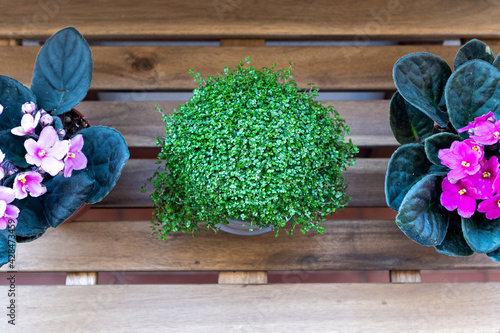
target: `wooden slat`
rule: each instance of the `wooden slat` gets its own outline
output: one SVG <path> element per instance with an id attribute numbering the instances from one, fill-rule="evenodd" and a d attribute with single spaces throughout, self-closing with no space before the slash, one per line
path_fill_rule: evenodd
<path id="1" fill-rule="evenodd" d="M 97 283 L 97 272 L 68 272 L 67 274 L 66 281 L 66 285 L 76 286 L 77 285 L 96 285 Z"/>
<path id="2" fill-rule="evenodd" d="M 170 102 L 162 101 L 127 102 L 103 102 L 88 101 L 78 104 L 77 109 L 93 124 L 113 127 L 121 132 L 130 148 L 145 148 L 156 147 L 156 136 L 162 136 L 165 132 L 165 127 L 160 114 L 154 107 L 157 103 L 165 114 L 171 114 L 173 110 L 187 101 L 174 101 Z M 372 100 L 370 101 L 327 101 L 324 105 L 333 105 L 349 126 L 351 135 L 347 136 L 359 147 L 370 147 L 393 146 L 399 145 L 392 134 L 388 121 L 389 105 L 389 100 Z"/>
<path id="3" fill-rule="evenodd" d="M 252 286 L 208 285 L 116 285 L 87 287 L 83 286 L 22 286 L 22 295 L 17 302 L 18 310 L 16 326 L 20 331 L 57 332 L 232 332 L 246 331 L 251 332 L 444 332 L 497 332 L 500 325 L 500 283 L 430 284 L 279 284 Z M 0 286 L 0 300 L 6 298 L 8 286 Z M 0 323 L 0 328 L 10 328 L 5 317 Z"/>
<path id="4" fill-rule="evenodd" d="M 132 159 L 127 162 L 119 179 L 114 189 L 99 203 L 95 205 L 96 207 L 107 208 L 129 208 L 152 207 L 153 205 L 149 195 L 153 189 L 152 185 L 146 181 L 157 169 L 156 159 Z M 349 207 L 369 207 L 378 206 L 386 207 L 384 188 L 385 175 L 388 163 L 388 159 L 384 158 L 361 158 L 356 161 L 356 165 L 348 168 L 344 173 L 345 178 L 349 184 L 347 192 L 352 198 L 349 202 Z M 146 193 L 141 193 L 141 188 L 146 185 Z"/>
<path id="5" fill-rule="evenodd" d="M 2 3 L 3 16 L 0 25 L 0 37 L 27 38 L 45 37 L 65 26 L 75 26 L 89 38 L 210 38 L 258 37 L 275 38 L 328 38 L 332 36 L 362 41 L 375 38 L 441 38 L 490 37 L 499 36 L 500 26 L 497 19 L 500 15 L 500 4 L 493 0 L 469 1 L 465 0 L 455 1 L 451 0 L 439 1 L 427 0 L 417 1 L 359 0 L 354 6 L 350 0 L 320 0 L 312 2 L 279 0 L 275 1 L 257 0 L 248 3 L 238 0 L 217 0 L 213 1 L 193 0 L 178 1 L 172 0 L 150 0 L 146 4 L 132 0 L 103 1 L 99 0 L 78 1 L 58 0 L 47 1 L 29 0 Z"/>
<path id="6" fill-rule="evenodd" d="M 91 272 L 96 271 L 258 271 L 284 270 L 288 271 L 313 270 L 387 270 L 500 268 L 500 264 L 492 261 L 485 254 L 462 258 L 451 257 L 437 253 L 434 249 L 416 244 L 407 238 L 399 229 L 393 220 L 339 220 L 325 222 L 325 235 L 318 235 L 312 232 L 304 235 L 297 229 L 293 236 L 282 233 L 277 237 L 272 233 L 248 237 L 204 230 L 194 238 L 188 234 L 177 233 L 163 242 L 151 237 L 150 221 L 128 222 L 75 222 L 62 225 L 55 229 L 48 230 L 44 236 L 34 242 L 19 244 L 16 250 L 16 267 L 20 272 L 47 271 Z"/>
<path id="7" fill-rule="evenodd" d="M 393 283 L 420 283 L 421 281 L 421 272 L 418 270 L 391 270 L 390 273 L 390 281 Z"/>
<path id="8" fill-rule="evenodd" d="M 218 279 L 218 284 L 246 284 L 244 285 L 251 284 L 266 284 L 268 281 L 268 276 L 266 271 L 225 271 L 219 272 Z"/>
<path id="9" fill-rule="evenodd" d="M 290 61 L 295 62 L 293 74 L 300 88 L 309 88 L 308 83 L 313 83 L 322 90 L 395 90 L 391 72 L 395 62 L 404 55 L 415 52 L 429 52 L 440 56 L 451 64 L 458 48 L 457 46 L 423 45 L 404 45 L 400 46 L 300 46 L 286 47 L 282 46 L 266 47 L 185 47 L 139 46 L 91 47 L 94 61 L 94 71 L 91 88 L 99 90 L 130 90 L 137 94 L 149 90 L 191 90 L 197 86 L 188 73 L 189 69 L 194 68 L 204 76 L 215 75 L 223 70 L 224 66 L 234 66 L 246 57 L 252 56 L 252 65 L 258 68 L 276 63 L 278 68 L 288 67 Z M 35 58 L 39 48 L 23 46 L 0 48 L 0 73 L 14 78 L 26 85 L 30 85 Z M 500 46 L 490 45 L 495 53 L 500 51 Z"/>

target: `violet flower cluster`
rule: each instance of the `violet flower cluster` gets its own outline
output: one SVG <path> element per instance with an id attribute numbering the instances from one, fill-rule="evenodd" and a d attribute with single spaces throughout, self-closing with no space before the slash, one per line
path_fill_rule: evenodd
<path id="1" fill-rule="evenodd" d="M 64 130 L 57 131 L 52 125 L 53 121 L 52 116 L 42 109 L 38 110 L 33 102 L 29 102 L 22 105 L 22 117 L 20 126 L 13 128 L 10 132 L 16 136 L 28 137 L 24 142 L 24 147 L 26 151 L 25 160 L 31 167 L 22 168 L 7 160 L 5 154 L 0 151 L 0 230 L 5 229 L 10 221 L 14 221 L 13 226 L 17 225 L 17 219 L 20 209 L 11 203 L 16 199 L 20 200 L 25 198 L 29 195 L 33 197 L 38 197 L 46 193 L 47 189 L 43 184 L 45 179 L 61 174 L 66 178 L 71 176 L 73 170 L 81 170 L 87 167 L 87 158 L 81 151 L 84 144 L 82 135 L 78 134 L 68 140 L 61 139 L 65 134 Z M 6 178 L 14 176 L 12 188 L 3 186 Z M 42 129 L 38 135 L 35 130 L 39 124 Z M 0 115 L 4 109 L 0 104 Z"/>
<path id="2" fill-rule="evenodd" d="M 492 220 L 500 217 L 500 164 L 497 155 L 499 151 L 500 133 L 500 122 L 490 110 L 488 114 L 478 117 L 466 127 L 458 130 L 459 133 L 468 131 L 470 138 L 463 141 L 454 141 L 449 149 L 442 149 L 437 153 L 443 164 L 451 169 L 447 176 L 442 183 L 442 193 L 440 199 L 442 205 L 449 211 L 457 210 L 459 215 L 465 218 L 469 218 L 477 211 L 485 214 L 488 219 Z M 485 151 L 489 152 L 490 158 L 485 157 Z M 480 200 L 479 205 L 476 204 Z"/>

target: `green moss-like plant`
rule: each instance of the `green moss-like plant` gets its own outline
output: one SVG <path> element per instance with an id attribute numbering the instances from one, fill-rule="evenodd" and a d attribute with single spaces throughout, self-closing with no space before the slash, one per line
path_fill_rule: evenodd
<path id="1" fill-rule="evenodd" d="M 157 140 L 162 149 L 158 157 L 164 163 L 150 180 L 154 186 L 153 200 L 155 204 L 153 232 L 160 240 L 174 231 L 199 232 L 199 222 L 206 222 L 206 228 L 218 229 L 217 224 L 227 224 L 227 219 L 239 219 L 249 222 L 249 230 L 271 227 L 277 232 L 288 224 L 290 234 L 295 226 L 300 225 L 302 233 L 314 229 L 322 234 L 324 228 L 318 223 L 325 220 L 325 216 L 347 205 L 346 186 L 341 174 L 347 164 L 353 164 L 353 156 L 358 151 L 351 141 L 343 141 L 348 128 L 335 110 L 315 100 L 317 90 L 313 88 L 305 92 L 299 90 L 291 74 L 291 68 L 275 70 L 275 66 L 258 70 L 240 63 L 234 69 L 226 68 L 215 77 L 210 76 L 205 80 L 197 73 L 189 71 L 199 85 L 190 101 L 180 107 L 170 116 L 164 116 L 166 127 L 166 136 Z"/>

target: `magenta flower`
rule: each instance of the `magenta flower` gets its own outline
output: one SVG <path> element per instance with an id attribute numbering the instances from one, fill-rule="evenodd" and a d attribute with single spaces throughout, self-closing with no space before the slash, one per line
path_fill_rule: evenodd
<path id="1" fill-rule="evenodd" d="M 70 177 L 73 170 L 81 170 L 86 168 L 87 164 L 87 159 L 85 155 L 81 152 L 84 142 L 82 135 L 79 134 L 70 139 L 69 148 L 68 154 L 64 160 L 64 177 Z"/>
<path id="2" fill-rule="evenodd" d="M 447 210 L 452 211 L 458 208 L 458 214 L 463 217 L 468 218 L 472 216 L 476 209 L 476 199 L 480 199 L 475 187 L 470 179 L 462 179 L 455 183 L 450 182 L 449 178 L 445 178 L 442 183 L 442 187 L 443 191 L 440 197 L 440 202 Z"/>
<path id="3" fill-rule="evenodd" d="M 471 176 L 465 178 L 470 179 L 475 186 L 477 191 L 478 191 L 479 199 L 486 199 L 494 195 L 497 190 L 494 186 L 494 180 L 496 182 L 499 171 L 499 164 L 498 159 L 495 155 L 488 160 L 484 159 L 480 162 L 481 168 L 477 173 Z"/>
<path id="4" fill-rule="evenodd" d="M 458 141 L 454 141 L 449 149 L 442 149 L 438 152 L 438 156 L 441 160 L 442 164 L 448 166 L 451 170 L 448 175 L 451 182 L 455 182 L 469 175 L 472 175 L 478 172 L 481 168 L 480 162 L 483 158 L 484 152 L 481 146 L 477 144 L 472 140 L 469 139 L 462 142 Z"/>
<path id="5" fill-rule="evenodd" d="M 43 179 L 42 175 L 37 172 L 33 171 L 21 173 L 15 177 L 13 188 L 15 195 L 16 199 L 23 199 L 27 197 L 28 193 L 33 197 L 37 197 L 43 195 L 47 190 L 45 186 L 40 183 L 44 180 Z"/>
<path id="6" fill-rule="evenodd" d="M 478 209 L 479 212 L 486 213 L 486 217 L 491 220 L 496 219 L 500 217 L 500 194 L 485 200 L 479 204 Z"/>
<path id="7" fill-rule="evenodd" d="M 33 139 L 29 139 L 25 141 L 24 145 L 26 149 L 27 153 L 25 157 L 27 163 L 41 167 L 44 171 L 49 173 L 53 177 L 64 168 L 64 163 L 62 160 L 68 152 L 69 146 L 69 141 L 60 141 L 56 131 L 53 127 L 49 126 L 43 129 L 37 142 Z"/>
<path id="8" fill-rule="evenodd" d="M 482 116 L 478 117 L 475 118 L 473 122 L 470 122 L 466 127 L 456 130 L 460 133 L 467 131 L 469 131 L 469 134 L 474 134 L 474 129 L 479 125 L 485 122 L 495 123 L 496 122 L 496 118 L 493 112 L 489 111 L 488 113 Z"/>
<path id="9" fill-rule="evenodd" d="M 14 190 L 8 187 L 0 186 L 0 230 L 6 229 L 9 224 L 9 221 L 13 221 L 14 225 L 17 225 L 17 218 L 20 212 L 19 208 L 13 205 L 9 205 L 15 198 Z"/>
<path id="10" fill-rule="evenodd" d="M 500 141 L 500 121 L 496 121 L 494 124 L 488 121 L 484 121 L 479 124 L 473 129 L 473 133 L 471 136 L 477 143 L 485 145 L 494 145 Z"/>
<path id="11" fill-rule="evenodd" d="M 15 135 L 20 136 L 30 135 L 34 133 L 34 130 L 38 124 L 38 123 L 40 119 L 40 113 L 37 113 L 34 118 L 31 114 L 24 114 L 21 120 L 21 126 L 11 129 L 11 133 Z"/>

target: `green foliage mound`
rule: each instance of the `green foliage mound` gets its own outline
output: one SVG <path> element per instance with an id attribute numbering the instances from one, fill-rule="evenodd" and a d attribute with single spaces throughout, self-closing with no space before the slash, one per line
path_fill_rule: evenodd
<path id="1" fill-rule="evenodd" d="M 155 190 L 152 197 L 156 207 L 154 212 L 153 231 L 159 239 L 179 230 L 185 232 L 199 232 L 198 222 L 206 222 L 206 228 L 218 229 L 217 224 L 227 224 L 226 219 L 241 219 L 249 222 L 249 229 L 272 227 L 277 232 L 287 225 L 288 233 L 292 233 L 295 226 L 300 225 L 302 233 L 314 229 L 322 234 L 324 228 L 318 223 L 325 220 L 325 216 L 347 205 L 346 188 L 342 173 L 347 164 L 353 164 L 353 156 L 358 151 L 351 141 L 345 142 L 344 137 L 349 130 L 336 111 L 315 100 L 318 91 L 313 87 L 304 93 L 300 91 L 291 74 L 292 67 L 275 71 L 275 65 L 260 70 L 244 65 L 242 61 L 233 69 L 226 67 L 223 73 L 203 79 L 198 72 L 189 71 L 199 85 L 190 101 L 180 107 L 170 116 L 164 116 L 166 136 L 157 140 L 162 149 L 158 157 L 164 163 L 151 179 Z"/>

